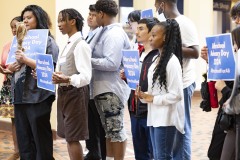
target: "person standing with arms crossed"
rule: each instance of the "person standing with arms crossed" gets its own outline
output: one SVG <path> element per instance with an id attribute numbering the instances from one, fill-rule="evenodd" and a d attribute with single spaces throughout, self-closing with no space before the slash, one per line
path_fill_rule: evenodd
<path id="1" fill-rule="evenodd" d="M 126 34 L 122 28 L 120 24 L 114 23 L 116 15 L 118 14 L 118 7 L 115 1 L 111 0 L 98 0 L 95 5 L 97 13 L 96 18 L 98 25 L 103 27 L 92 53 L 93 79 L 93 94 L 94 98 L 101 120 L 103 126 L 105 130 L 106 135 L 106 139 L 107 159 L 112 159 L 114 156 L 114 160 L 123 160 L 125 153 L 127 141 L 127 137 L 123 122 L 124 106 L 127 102 L 130 93 L 130 89 L 123 79 L 121 79 L 119 75 L 122 64 L 122 49 L 130 49 L 130 43 L 128 38 Z"/>
<path id="2" fill-rule="evenodd" d="M 180 29 L 181 33 L 182 45 L 183 67 L 183 86 L 184 92 L 185 114 L 185 124 L 184 126 L 185 134 L 183 134 L 178 131 L 176 137 L 176 141 L 173 153 L 174 159 L 179 160 L 181 159 L 186 160 L 191 160 L 191 144 L 192 134 L 190 113 L 191 109 L 191 99 L 196 85 L 195 82 L 195 73 L 194 68 L 193 59 L 197 59 L 199 56 L 199 43 L 197 31 L 195 26 L 191 20 L 185 16 L 180 14 L 177 7 L 177 0 L 155 0 L 155 6 L 157 11 L 159 15 L 162 14 L 167 19 L 174 19 L 178 22 Z"/>
<path id="3" fill-rule="evenodd" d="M 84 158 L 84 160 L 101 160 L 99 159 L 105 160 L 106 158 L 106 146 L 105 133 L 103 127 L 102 128 L 100 117 L 95 104 L 92 94 L 91 89 L 92 91 L 92 84 L 89 85 L 90 91 L 90 98 L 88 106 L 88 120 L 89 138 L 86 142 L 86 148 L 88 149 L 88 153 L 87 154 Z M 93 47 L 94 43 L 98 36 L 102 28 L 98 26 L 96 19 L 96 10 L 95 5 L 90 5 L 89 8 L 89 14 L 87 20 L 88 25 L 90 29 L 89 33 L 85 40 L 89 44 L 90 44 L 91 49 Z"/>
<path id="4" fill-rule="evenodd" d="M 65 9 L 59 12 L 58 19 L 58 26 L 63 35 L 67 34 L 69 38 L 68 43 L 65 47 L 58 59 L 59 72 L 53 73 L 52 80 L 54 84 L 59 84 L 58 90 L 57 109 L 57 119 L 58 123 L 57 128 L 57 133 L 59 137 L 65 138 L 67 142 L 67 146 L 70 160 L 83 160 L 83 152 L 82 147 L 79 141 L 88 139 L 88 108 L 89 94 L 88 85 L 90 81 L 92 73 L 91 60 L 91 49 L 82 37 L 83 17 L 77 10 L 71 8 L 69 9 Z"/>

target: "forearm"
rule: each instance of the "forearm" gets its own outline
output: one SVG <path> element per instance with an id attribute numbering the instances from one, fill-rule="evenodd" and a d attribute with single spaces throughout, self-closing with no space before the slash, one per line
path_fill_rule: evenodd
<path id="1" fill-rule="evenodd" d="M 189 47 L 182 47 L 182 52 L 183 58 L 187 58 L 196 59 L 199 57 L 199 46 L 193 46 Z"/>
<path id="2" fill-rule="evenodd" d="M 37 68 L 36 67 L 36 61 L 32 59 L 28 58 L 27 57 L 24 61 L 24 65 L 25 64 L 33 69 Z"/>

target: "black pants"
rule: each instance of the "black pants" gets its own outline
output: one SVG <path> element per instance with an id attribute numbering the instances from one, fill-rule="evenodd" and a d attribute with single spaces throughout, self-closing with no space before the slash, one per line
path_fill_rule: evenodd
<path id="1" fill-rule="evenodd" d="M 220 160 L 223 146 L 226 134 L 224 131 L 225 130 L 222 130 L 218 124 L 218 118 L 220 111 L 223 108 L 219 107 L 218 115 L 216 119 L 213 131 L 212 136 L 211 142 L 208 150 L 208 156 L 210 160 Z"/>
<path id="2" fill-rule="evenodd" d="M 51 126 L 50 121 L 50 116 L 52 104 L 52 103 L 54 99 L 52 96 L 42 102 L 35 104 L 17 104 L 14 106 L 15 110 L 15 120 L 18 143 L 20 155 L 21 160 L 53 160 L 53 142 Z"/>
<path id="3" fill-rule="evenodd" d="M 95 102 L 92 98 L 89 102 L 88 107 L 88 122 L 89 134 L 89 138 L 90 139 L 86 140 L 86 146 L 89 151 L 87 155 L 86 156 L 87 159 L 100 159 L 105 160 L 106 158 L 106 145 L 105 132 L 101 124 L 101 122 L 99 114 L 96 108 Z"/>

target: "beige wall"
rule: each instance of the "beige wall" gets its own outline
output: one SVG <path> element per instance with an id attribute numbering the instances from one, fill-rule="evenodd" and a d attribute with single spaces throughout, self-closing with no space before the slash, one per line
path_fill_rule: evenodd
<path id="1" fill-rule="evenodd" d="M 55 26 L 55 21 L 52 20 L 56 19 L 55 14 L 56 11 L 55 6 L 55 0 L 50 0 L 52 1 L 46 0 L 30 0 L 32 1 L 26 0 L 9 0 L 7 1 L 0 1 L 0 7 L 1 5 L 0 13 L 0 17 L 1 23 L 0 27 L 1 33 L 0 44 L 0 48 L 2 48 L 4 44 L 12 39 L 12 34 L 10 28 L 10 21 L 16 16 L 20 16 L 21 12 L 24 8 L 26 6 L 31 4 L 35 4 L 40 6 L 45 10 L 46 10 L 50 17 L 53 23 L 53 26 Z M 55 31 L 51 32 L 55 35 Z"/>
<path id="2" fill-rule="evenodd" d="M 199 0 L 184 0 L 184 15 L 186 15 L 188 17 L 193 21 L 197 28 L 198 34 L 199 36 L 200 48 L 204 45 L 206 45 L 205 38 L 206 36 L 213 35 L 213 25 L 214 21 L 213 16 L 213 1 L 207 0 L 201 0 L 201 3 L 199 3 Z M 197 84 L 197 88 L 195 89 L 199 90 L 200 89 L 200 85 L 203 79 L 202 76 L 203 73 L 206 72 L 206 62 L 201 58 L 197 58 L 199 59 L 195 60 L 195 71 L 197 78 L 196 80 Z"/>
<path id="3" fill-rule="evenodd" d="M 184 15 L 185 15 L 193 21 L 196 26 L 198 31 L 200 44 L 200 49 L 204 44 L 205 46 L 205 36 L 214 34 L 213 33 L 213 1 L 209 0 L 201 0 L 201 3 L 199 3 L 199 0 L 184 0 Z M 196 83 L 197 81 L 197 90 L 201 89 L 200 88 L 200 85 L 202 81 L 202 73 L 206 71 L 206 63 L 200 58 L 196 60 L 195 59 L 196 68 L 195 66 L 195 71 L 197 78 Z M 134 9 L 147 9 L 152 8 L 154 12 L 155 16 L 156 14 L 154 5 L 155 1 L 156 0 L 141 0 L 141 2 L 138 0 L 134 0 Z M 203 66 L 201 67 L 198 66 Z"/>
<path id="4" fill-rule="evenodd" d="M 4 44 L 12 40 L 12 35 L 10 27 L 10 22 L 12 19 L 13 18 L 17 16 L 20 16 L 21 12 L 24 8 L 26 6 L 31 4 L 35 4 L 41 6 L 49 15 L 51 19 L 53 24 L 53 28 L 55 28 L 56 23 L 55 22 L 56 17 L 55 0 L 30 0 L 32 1 L 26 0 L 11 0 L 5 1 L 1 0 L 0 3 L 1 8 L 0 11 L 0 18 L 1 22 L 0 29 L 1 33 L 0 42 L 0 49 L 1 51 L 4 45 Z M 3 78 L 2 74 L 0 74 L 0 85 L 1 87 L 2 78 Z M 0 118 L 0 120 L 6 121 L 10 121 L 10 119 L 4 119 Z M 52 34 L 55 35 L 55 29 L 52 29 Z M 53 128 L 55 129 L 56 124 L 53 124 Z M 52 119 L 57 118 L 52 116 Z"/>

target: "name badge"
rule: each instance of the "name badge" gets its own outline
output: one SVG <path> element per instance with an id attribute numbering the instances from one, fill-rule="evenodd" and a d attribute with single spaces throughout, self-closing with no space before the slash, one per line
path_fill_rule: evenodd
<path id="1" fill-rule="evenodd" d="M 59 65 L 63 65 L 66 61 L 66 56 L 62 57 L 60 57 L 59 60 Z"/>

